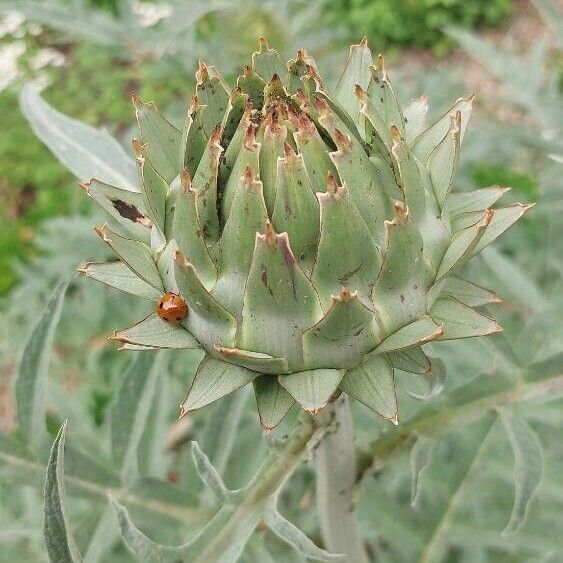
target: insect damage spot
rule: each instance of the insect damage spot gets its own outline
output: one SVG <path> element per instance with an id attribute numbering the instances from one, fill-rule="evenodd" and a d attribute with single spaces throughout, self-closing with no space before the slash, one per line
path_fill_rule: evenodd
<path id="1" fill-rule="evenodd" d="M 139 223 L 145 226 L 150 227 L 152 222 L 144 215 L 140 212 L 136 206 L 127 203 L 119 199 L 112 199 L 112 205 L 121 216 L 133 222 Z"/>

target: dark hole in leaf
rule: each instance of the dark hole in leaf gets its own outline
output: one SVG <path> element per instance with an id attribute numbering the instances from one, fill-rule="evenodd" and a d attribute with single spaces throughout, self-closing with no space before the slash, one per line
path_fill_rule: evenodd
<path id="1" fill-rule="evenodd" d="M 134 222 L 138 222 L 143 223 L 145 217 L 134 205 L 126 203 L 121 200 L 117 199 L 111 201 L 114 207 L 121 216 Z"/>

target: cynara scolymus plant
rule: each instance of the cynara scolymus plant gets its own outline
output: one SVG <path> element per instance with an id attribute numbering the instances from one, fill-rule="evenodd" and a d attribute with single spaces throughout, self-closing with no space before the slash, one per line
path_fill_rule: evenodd
<path id="1" fill-rule="evenodd" d="M 307 559 L 366 563 L 380 542 L 357 529 L 354 512 L 357 484 L 375 462 L 386 463 L 399 449 L 411 446 L 412 502 L 416 501 L 420 474 L 429 463 L 433 438 L 457 423 L 464 428 L 454 439 L 455 468 L 443 462 L 444 452 L 436 452 L 439 466 L 451 477 L 429 494 L 438 504 L 451 483 L 453 504 L 461 494 L 455 483 L 479 469 L 472 447 L 482 456 L 498 408 L 515 454 L 515 501 L 508 532 L 523 523 L 529 502 L 542 477 L 542 456 L 539 442 L 524 420 L 501 408 L 560 388 L 561 375 L 542 381 L 511 376 L 509 384 L 501 378 L 477 378 L 442 403 L 432 403 L 397 428 L 387 423 L 387 430 L 356 454 L 347 395 L 398 424 L 394 371 L 415 373 L 440 384 L 444 369 L 439 359 L 426 356 L 428 342 L 498 333 L 499 325 L 476 308 L 498 300 L 494 293 L 459 277 L 458 270 L 522 216 L 529 204 L 490 209 L 506 190 L 496 187 L 452 194 L 459 149 L 467 124 L 473 98 L 460 99 L 437 121 L 426 127 L 424 98 L 401 110 L 380 57 L 374 62 L 365 40 L 352 48 L 343 75 L 331 94 L 310 56 L 303 50 L 285 66 L 264 41 L 231 91 L 215 69 L 201 62 L 183 132 L 169 122 L 151 105 L 134 99 L 141 133 L 132 143 L 138 170 L 113 138 L 55 112 L 28 87 L 22 94 L 22 107 L 39 136 L 82 181 L 82 187 L 110 216 L 113 223 L 95 228 L 120 260 L 83 265 L 83 274 L 146 300 L 148 317 L 112 336 L 137 355 L 111 406 L 107 454 L 103 445 L 91 452 L 74 437 L 64 453 L 65 426 L 59 431 L 49 458 L 45 491 L 45 541 L 52 561 L 92 560 L 82 545 L 76 546 L 65 510 L 64 490 L 93 499 L 111 497 L 123 539 L 139 561 L 250 562 L 269 560 L 256 529 L 271 531 Z M 158 395 L 157 418 L 167 400 L 165 370 L 161 348 L 194 350 L 202 357 L 179 412 L 184 416 L 217 400 L 223 416 L 211 422 L 211 434 L 221 434 L 215 454 L 205 445 L 211 460 L 193 443 L 193 466 L 208 489 L 204 494 L 191 482 L 175 486 L 143 468 L 145 432 L 168 426 L 167 418 L 152 426 L 149 412 L 153 395 Z M 48 353 L 67 282 L 58 286 L 27 346 L 15 390 L 23 444 L 0 437 L 0 459 L 21 474 L 42 472 L 45 412 L 42 396 Z M 260 448 L 254 435 L 240 431 L 233 445 L 246 395 L 238 390 L 252 382 L 262 428 L 275 431 L 269 454 L 258 468 L 232 479 L 226 460 Z M 325 552 L 280 514 L 292 506 L 307 507 L 308 480 L 279 490 L 309 451 L 315 457 L 317 511 Z M 449 508 L 440 516 L 425 503 L 417 529 L 431 528 L 421 562 L 440 561 Z M 94 535 L 115 543 L 113 513 L 106 510 Z M 168 517 L 178 524 L 159 544 L 139 530 L 133 520 L 155 538 L 151 524 L 168 525 Z M 384 514 L 395 491 L 383 484 L 376 509 Z M 192 436 L 182 425 L 199 417 L 183 417 L 176 446 Z M 300 412 L 298 424 L 281 422 L 293 405 Z M 393 525 L 394 548 L 404 543 Z M 302 508 L 299 525 L 309 528 Z M 206 443 L 197 426 L 193 436 Z M 478 428 L 466 424 L 484 417 Z M 81 414 L 71 416 L 73 429 Z"/>
<path id="2" fill-rule="evenodd" d="M 342 391 L 396 424 L 398 420 L 393 368 L 423 375 L 431 373 L 433 365 L 420 346 L 431 341 L 482 336 L 500 331 L 500 325 L 474 308 L 496 300 L 494 293 L 457 277 L 457 271 L 522 216 L 531 206 L 518 204 L 498 209 L 491 208 L 506 190 L 496 187 L 457 195 L 453 190 L 456 165 L 471 110 L 472 97 L 460 99 L 436 122 L 427 127 L 421 125 L 426 107 L 422 101 L 405 116 L 393 91 L 381 55 L 374 62 L 366 40 L 352 47 L 345 69 L 334 91 L 325 86 L 310 55 L 302 50 L 285 65 L 264 40 L 231 90 L 214 67 L 201 62 L 183 131 L 176 128 L 151 104 L 134 99 L 141 136 L 132 142 L 140 181 L 111 185 L 94 178 L 82 185 L 90 196 L 107 211 L 119 227 L 99 226 L 95 230 L 116 254 L 118 262 L 87 264 L 80 270 L 88 276 L 150 301 L 153 313 L 113 335 L 126 349 L 199 348 L 206 352 L 180 409 L 184 416 L 252 382 L 263 427 L 273 429 L 295 403 L 315 415 Z"/>

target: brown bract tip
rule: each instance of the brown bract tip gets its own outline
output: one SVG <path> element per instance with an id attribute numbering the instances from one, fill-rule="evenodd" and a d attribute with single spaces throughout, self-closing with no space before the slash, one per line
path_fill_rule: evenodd
<path id="1" fill-rule="evenodd" d="M 270 85 L 276 87 L 282 87 L 282 83 L 281 79 L 277 73 L 274 73 L 270 81 Z"/>
<path id="2" fill-rule="evenodd" d="M 187 192 L 192 190 L 190 189 L 192 189 L 191 177 L 188 170 L 185 168 L 183 168 L 180 173 L 180 177 L 181 185 L 182 189 Z"/>
<path id="3" fill-rule="evenodd" d="M 209 74 L 208 67 L 205 62 L 200 59 L 198 62 L 198 69 L 196 73 L 196 77 L 197 85 L 200 85 L 209 78 Z"/>
<path id="4" fill-rule="evenodd" d="M 131 100 L 136 109 L 142 106 L 143 104 L 142 100 L 140 98 L 137 94 L 132 94 L 131 96 Z"/>
<path id="5" fill-rule="evenodd" d="M 398 225 L 405 225 L 408 219 L 409 211 L 407 206 L 404 202 L 400 201 L 396 201 L 394 204 L 394 215 L 393 224 Z"/>
<path id="6" fill-rule="evenodd" d="M 145 152 L 145 151 L 147 145 L 142 143 L 138 138 L 133 138 L 131 142 L 132 144 L 132 149 L 136 158 L 143 157 Z"/>
<path id="7" fill-rule="evenodd" d="M 351 141 L 349 136 L 343 133 L 338 129 L 334 129 L 333 134 L 333 139 L 338 149 L 343 152 L 348 152 L 351 147 Z"/>
<path id="8" fill-rule="evenodd" d="M 367 36 L 363 36 L 359 44 L 359 46 L 366 48 L 368 47 L 368 40 Z"/>
<path id="9" fill-rule="evenodd" d="M 255 127 L 252 123 L 246 130 L 244 145 L 246 149 L 251 150 L 256 150 L 257 146 L 256 139 L 256 131 Z"/>
<path id="10" fill-rule="evenodd" d="M 329 112 L 330 108 L 330 107 L 324 98 L 320 96 L 315 96 L 314 99 L 314 105 L 317 110 L 321 113 Z"/>
<path id="11" fill-rule="evenodd" d="M 209 140 L 210 144 L 218 144 L 220 140 L 222 132 L 222 128 L 221 124 L 217 124 L 214 128 L 212 132 Z"/>
<path id="12" fill-rule="evenodd" d="M 262 50 L 267 50 L 269 49 L 269 45 L 267 39 L 262 36 L 260 37 L 259 38 L 259 52 L 262 52 Z"/>
<path id="13" fill-rule="evenodd" d="M 368 98 L 367 94 L 359 84 L 354 85 L 354 92 L 356 96 L 362 103 L 366 103 L 368 99 Z"/>
<path id="14" fill-rule="evenodd" d="M 390 130 L 391 128 L 391 133 L 392 139 L 394 143 L 399 143 L 402 141 L 402 137 L 398 127 L 393 124 L 392 124 Z"/>
<path id="15" fill-rule="evenodd" d="M 189 412 L 186 406 L 185 407 L 185 403 L 181 403 L 183 404 L 180 404 L 180 411 L 179 416 L 178 418 L 180 419 L 186 416 L 188 413 Z"/>
<path id="16" fill-rule="evenodd" d="M 102 224 L 104 225 L 95 225 L 94 228 L 95 232 L 105 241 L 108 241 L 107 234 L 108 227 L 107 223 Z"/>
<path id="17" fill-rule="evenodd" d="M 285 158 L 291 158 L 295 156 L 297 154 L 291 144 L 286 141 L 284 141 L 284 152 Z"/>
<path id="18" fill-rule="evenodd" d="M 268 246 L 272 246 L 276 245 L 277 235 L 270 221 L 268 219 L 265 224 L 264 232 L 263 236 L 265 241 Z"/>
<path id="19" fill-rule="evenodd" d="M 385 64 L 383 55 L 381 53 L 377 55 L 376 71 L 383 73 L 385 72 Z"/>
<path id="20" fill-rule="evenodd" d="M 345 303 L 355 299 L 357 298 L 357 292 L 350 292 L 346 287 L 342 287 L 340 290 L 338 297 L 337 295 L 337 300 L 338 300 Z"/>
<path id="21" fill-rule="evenodd" d="M 296 57 L 297 61 L 301 61 L 306 62 L 306 53 L 305 49 L 299 49 L 298 48 Z"/>
<path id="22" fill-rule="evenodd" d="M 243 75 L 246 77 L 254 75 L 254 72 L 253 68 L 249 65 L 245 65 L 243 71 Z"/>
<path id="23" fill-rule="evenodd" d="M 327 193 L 334 195 L 338 192 L 338 185 L 334 176 L 331 172 L 328 172 L 327 177 Z"/>

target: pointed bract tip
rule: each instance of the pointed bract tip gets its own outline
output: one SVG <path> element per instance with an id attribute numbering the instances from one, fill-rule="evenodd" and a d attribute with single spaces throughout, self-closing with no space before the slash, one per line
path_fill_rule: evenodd
<path id="1" fill-rule="evenodd" d="M 95 232 L 104 240 L 107 241 L 107 233 L 108 227 L 107 223 L 102 224 L 104 225 L 95 225 L 94 228 Z"/>
<path id="2" fill-rule="evenodd" d="M 259 52 L 262 52 L 262 50 L 267 50 L 269 49 L 269 45 L 267 40 L 265 37 L 261 36 L 260 38 L 259 36 Z"/>
<path id="3" fill-rule="evenodd" d="M 138 138 L 133 138 L 131 142 L 132 148 L 134 155 L 137 159 L 141 157 L 144 157 L 145 150 L 147 145 L 142 143 Z"/>
<path id="4" fill-rule="evenodd" d="M 274 73 L 270 81 L 270 85 L 278 87 L 278 86 L 282 86 L 282 82 L 280 76 L 276 73 Z"/>
<path id="5" fill-rule="evenodd" d="M 188 170 L 185 168 L 183 168 L 180 173 L 180 177 L 181 185 L 182 189 L 187 192 L 192 190 L 190 189 L 192 189 L 191 177 Z"/>
<path id="6" fill-rule="evenodd" d="M 405 225 L 408 219 L 409 211 L 407 206 L 404 202 L 400 201 L 395 201 L 394 206 L 394 216 L 393 223 L 396 225 Z"/>
<path id="7" fill-rule="evenodd" d="M 393 124 L 390 127 L 392 139 L 394 143 L 399 143 L 402 141 L 402 137 L 400 132 L 397 126 Z"/>
<path id="8" fill-rule="evenodd" d="M 306 60 L 306 53 L 305 49 L 302 48 L 297 50 L 296 59 L 297 61 L 301 61 L 305 62 Z"/>
<path id="9" fill-rule="evenodd" d="M 180 419 L 186 416 L 189 412 L 186 406 L 185 407 L 185 403 L 182 403 L 180 406 L 180 410 L 179 414 L 178 419 Z"/>
<path id="10" fill-rule="evenodd" d="M 364 35 L 360 41 L 359 46 L 364 47 L 364 48 L 368 47 L 368 40 L 367 36 Z"/>
<path id="11" fill-rule="evenodd" d="M 309 408 L 304 408 L 304 410 L 313 416 L 315 416 L 319 414 L 324 408 L 326 405 L 326 403 L 322 405 L 317 407 Z"/>
<path id="12" fill-rule="evenodd" d="M 221 124 L 217 124 L 214 128 L 211 134 L 209 141 L 212 145 L 218 144 L 221 138 L 222 131 L 222 127 Z"/>
<path id="13" fill-rule="evenodd" d="M 143 104 L 142 100 L 140 98 L 137 94 L 132 94 L 131 97 L 131 101 L 135 107 L 136 108 L 138 108 L 142 106 Z"/>
<path id="14" fill-rule="evenodd" d="M 376 70 L 380 72 L 385 72 L 385 64 L 383 55 L 380 52 L 377 56 L 377 59 Z"/>
<path id="15" fill-rule="evenodd" d="M 88 269 L 89 263 L 84 263 L 77 267 L 75 271 L 83 275 L 88 275 Z"/>
<path id="16" fill-rule="evenodd" d="M 284 155 L 286 159 L 291 158 L 297 155 L 297 154 L 291 144 L 286 141 L 284 141 Z"/>
<path id="17" fill-rule="evenodd" d="M 350 301 L 356 299 L 358 294 L 357 291 L 351 292 L 348 288 L 344 287 L 343 286 L 340 290 L 339 295 L 335 298 L 339 301 L 345 303 Z"/>
<path id="18" fill-rule="evenodd" d="M 338 185 L 334 176 L 331 172 L 328 172 L 326 181 L 327 185 L 327 192 L 332 195 L 336 194 L 338 190 Z"/>
<path id="19" fill-rule="evenodd" d="M 209 74 L 208 67 L 205 62 L 200 59 L 198 62 L 198 69 L 196 72 L 196 77 L 197 85 L 200 86 L 205 81 L 209 78 Z"/>
<path id="20" fill-rule="evenodd" d="M 268 246 L 272 246 L 276 245 L 277 235 L 269 219 L 265 223 L 264 232 L 263 236 L 265 241 Z"/>
<path id="21" fill-rule="evenodd" d="M 399 421 L 398 414 L 397 412 L 393 417 L 389 419 L 395 427 L 399 425 Z"/>
<path id="22" fill-rule="evenodd" d="M 354 93 L 359 100 L 364 103 L 367 102 L 368 98 L 367 94 L 359 84 L 354 85 Z"/>
<path id="23" fill-rule="evenodd" d="M 77 182 L 78 187 L 84 190 L 88 193 L 91 183 L 93 179 L 91 179 L 87 181 L 81 181 Z"/>
<path id="24" fill-rule="evenodd" d="M 249 65 L 245 65 L 243 69 L 243 76 L 247 77 L 250 76 L 254 75 L 254 71 L 252 67 Z"/>

